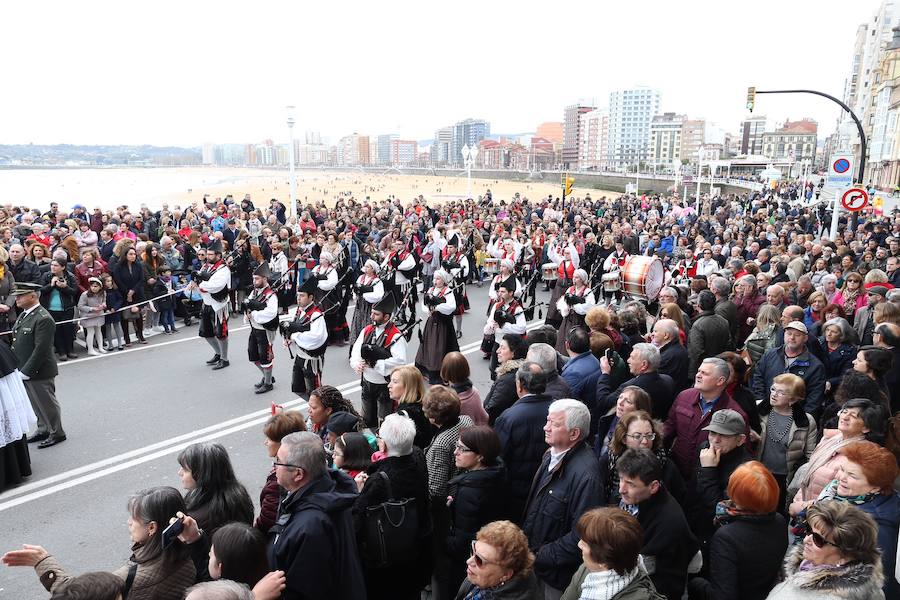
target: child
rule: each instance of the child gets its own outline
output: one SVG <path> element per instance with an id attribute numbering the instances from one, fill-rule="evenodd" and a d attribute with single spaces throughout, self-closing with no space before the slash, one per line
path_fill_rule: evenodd
<path id="1" fill-rule="evenodd" d="M 92 277 L 88 279 L 89 287 L 88 291 L 82 293 L 78 302 L 78 308 L 79 316 L 83 318 L 80 323 L 85 329 L 86 344 L 89 355 L 105 354 L 102 344 L 103 337 L 101 329 L 105 321 L 103 314 L 106 310 L 106 297 L 100 278 Z M 94 341 L 95 337 L 98 350 L 94 350 Z"/>
<path id="2" fill-rule="evenodd" d="M 335 468 L 340 469 L 349 474 L 352 479 L 361 472 L 365 472 L 371 464 L 372 449 L 364 434 L 356 432 L 349 432 L 337 437 L 334 441 L 333 459 Z"/>
<path id="3" fill-rule="evenodd" d="M 105 317 L 106 337 L 109 351 L 116 350 L 120 351 L 124 350 L 123 339 L 123 332 L 121 324 L 122 314 L 119 309 L 123 306 L 124 298 L 120 291 L 117 288 L 111 275 L 107 274 L 101 276 L 105 292 L 105 301 L 108 312 Z M 115 336 L 116 344 L 113 343 L 113 333 Z"/>
<path id="4" fill-rule="evenodd" d="M 162 326 L 165 334 L 174 334 L 176 330 L 174 320 L 174 299 L 172 285 L 171 269 L 168 265 L 164 265 L 159 270 L 159 276 L 152 289 L 152 293 L 153 297 L 158 299 L 154 301 L 158 311 L 159 317 L 159 322 Z"/>

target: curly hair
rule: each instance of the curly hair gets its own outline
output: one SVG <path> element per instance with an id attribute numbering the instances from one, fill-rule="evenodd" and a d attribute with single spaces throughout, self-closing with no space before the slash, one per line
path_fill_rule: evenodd
<path id="1" fill-rule="evenodd" d="M 594 308 L 589 309 L 585 316 L 585 322 L 591 331 L 601 332 L 609 326 L 610 320 L 610 316 L 607 310 L 598 306 L 592 307 Z"/>
<path id="2" fill-rule="evenodd" d="M 344 398 L 339 390 L 333 386 L 329 385 L 323 385 L 313 390 L 309 396 L 315 395 L 325 409 L 332 408 L 332 413 L 337 412 L 347 412 L 361 419 L 361 417 L 350 401 Z"/>
<path id="3" fill-rule="evenodd" d="M 647 410 L 637 410 L 623 416 L 616 425 L 610 445 L 610 451 L 614 454 L 620 456 L 624 453 L 627 448 L 625 441 L 625 437 L 632 422 L 643 421 L 650 423 L 652 429 L 656 436 L 653 441 L 652 448 L 653 452 L 657 452 L 662 448 L 663 442 L 662 428 L 658 422 L 654 421 Z"/>
<path id="4" fill-rule="evenodd" d="M 427 390 L 422 401 L 423 411 L 426 417 L 434 421 L 438 426 L 442 426 L 451 423 L 459 417 L 460 413 L 460 402 L 459 397 L 455 391 L 448 387 L 441 385 L 434 385 Z"/>
<path id="5" fill-rule="evenodd" d="M 514 574 L 526 577 L 531 574 L 534 561 L 534 555 L 529 548 L 528 540 L 523 531 L 515 524 L 507 520 L 503 520 L 490 523 L 482 527 L 476 535 L 476 540 L 494 547 L 497 551 L 498 561 L 502 567 L 512 570 Z"/>

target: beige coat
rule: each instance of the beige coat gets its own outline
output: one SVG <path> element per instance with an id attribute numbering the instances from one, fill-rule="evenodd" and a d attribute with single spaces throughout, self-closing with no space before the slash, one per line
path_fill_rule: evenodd
<path id="1" fill-rule="evenodd" d="M 787 466 L 788 471 L 786 481 L 791 482 L 799 467 L 807 462 L 815 450 L 818 439 L 818 433 L 815 419 L 808 413 L 804 413 L 807 423 L 798 425 L 797 411 L 803 409 L 795 409 L 795 418 L 788 433 Z M 758 457 L 762 457 L 768 441 L 767 432 L 767 418 L 761 416 L 761 439 L 758 450 Z"/>

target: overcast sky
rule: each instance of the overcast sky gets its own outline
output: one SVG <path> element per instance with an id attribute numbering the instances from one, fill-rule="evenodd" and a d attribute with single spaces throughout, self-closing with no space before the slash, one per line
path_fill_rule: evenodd
<path id="1" fill-rule="evenodd" d="M 488 119 L 494 133 L 532 132 L 541 121 L 562 121 L 564 106 L 585 98 L 606 106 L 609 91 L 641 84 L 662 90 L 661 109 L 706 118 L 736 134 L 743 115 L 747 85 L 761 89 L 812 88 L 842 96 L 857 27 L 877 9 L 878 1 L 755 0 L 751 2 L 645 0 L 628 2 L 569 1 L 333 2 L 220 2 L 87 2 L 8 2 L 0 22 L 3 87 L 0 91 L 0 144 L 29 143 L 199 145 L 205 142 L 287 141 L 285 105 L 296 105 L 296 131 L 318 130 L 333 143 L 344 134 L 398 133 L 402 138 L 429 139 L 437 128 L 467 117 Z M 756 112 L 774 121 L 809 116 L 820 122 L 820 137 L 832 133 L 839 108 L 816 96 L 758 96 Z"/>

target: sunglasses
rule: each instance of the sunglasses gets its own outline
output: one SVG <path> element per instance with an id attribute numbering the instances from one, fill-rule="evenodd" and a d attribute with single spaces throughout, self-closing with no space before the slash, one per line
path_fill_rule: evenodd
<path id="1" fill-rule="evenodd" d="M 821 548 L 825 547 L 826 545 L 830 545 L 840 549 L 840 546 L 828 540 L 820 534 L 813 531 L 811 531 L 806 534 L 811 537 L 813 542 L 816 547 Z"/>
<path id="2" fill-rule="evenodd" d="M 476 547 L 476 542 L 474 539 L 471 543 L 471 556 L 474 560 L 475 563 L 478 568 L 482 568 L 486 565 L 491 564 L 499 564 L 492 561 L 485 559 L 477 554 Z"/>

